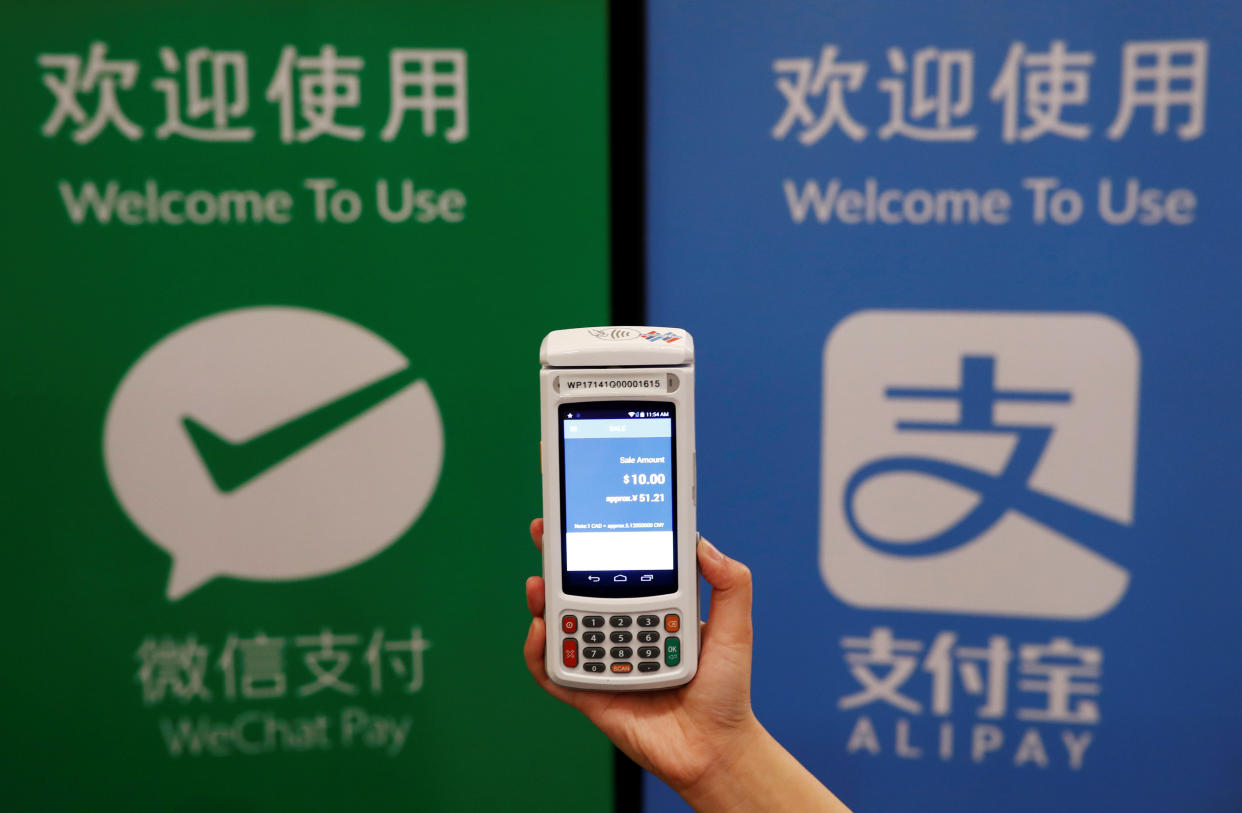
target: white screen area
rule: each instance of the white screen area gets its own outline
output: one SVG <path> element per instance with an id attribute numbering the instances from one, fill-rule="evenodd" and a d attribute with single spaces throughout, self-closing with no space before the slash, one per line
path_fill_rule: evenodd
<path id="1" fill-rule="evenodd" d="M 599 571 L 661 570 L 673 568 L 673 533 L 669 531 L 646 531 L 642 532 L 570 532 L 566 534 L 566 566 L 568 570 Z"/>

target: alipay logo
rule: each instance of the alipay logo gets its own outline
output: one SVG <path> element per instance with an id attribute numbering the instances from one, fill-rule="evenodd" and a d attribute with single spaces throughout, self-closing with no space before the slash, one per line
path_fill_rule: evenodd
<path id="1" fill-rule="evenodd" d="M 843 601 L 862 607 L 1086 620 L 1106 612 L 1123 597 L 1130 579 L 1125 563 L 1132 537 L 1139 353 L 1128 330 L 1104 315 L 912 311 L 863 311 L 850 316 L 833 330 L 826 343 L 821 513 L 820 570 L 830 590 Z"/>

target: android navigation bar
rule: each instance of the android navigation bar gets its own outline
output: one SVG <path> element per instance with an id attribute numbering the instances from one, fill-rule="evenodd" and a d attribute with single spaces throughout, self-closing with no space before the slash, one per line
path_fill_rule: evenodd
<path id="1" fill-rule="evenodd" d="M 628 576 L 625 574 L 613 574 L 612 581 L 616 583 L 623 583 L 628 582 Z M 649 573 L 638 576 L 641 582 L 653 582 L 656 575 Z M 586 579 L 592 583 L 599 583 L 603 577 L 593 574 L 589 574 Z"/>

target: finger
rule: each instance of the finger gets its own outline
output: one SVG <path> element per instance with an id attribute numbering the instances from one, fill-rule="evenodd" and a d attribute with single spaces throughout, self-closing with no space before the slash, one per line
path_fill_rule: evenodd
<path id="1" fill-rule="evenodd" d="M 750 570 L 743 564 L 724 555 L 706 540 L 701 538 L 698 545 L 698 558 L 702 574 L 712 587 L 708 621 L 709 634 L 713 642 L 721 642 L 749 647 L 753 638 L 751 617 L 752 603 L 752 582 Z"/>
<path id="2" fill-rule="evenodd" d="M 542 552 L 543 537 L 544 529 L 544 522 L 542 518 L 535 518 L 530 525 L 530 534 L 537 549 Z"/>
<path id="3" fill-rule="evenodd" d="M 552 682 L 547 674 L 544 662 L 544 650 L 546 635 L 546 628 L 543 619 L 537 617 L 532 619 L 524 646 L 524 655 L 527 667 L 537 684 L 554 697 L 564 702 L 569 702 L 571 694 L 568 690 Z"/>
<path id="4" fill-rule="evenodd" d="M 526 596 L 528 607 L 533 617 L 543 618 L 545 603 L 545 586 L 542 577 L 529 577 L 526 581 L 525 586 Z"/>
<path id="5" fill-rule="evenodd" d="M 699 632 L 699 640 L 700 652 L 707 644 L 709 632 L 706 621 L 700 621 L 698 626 Z"/>

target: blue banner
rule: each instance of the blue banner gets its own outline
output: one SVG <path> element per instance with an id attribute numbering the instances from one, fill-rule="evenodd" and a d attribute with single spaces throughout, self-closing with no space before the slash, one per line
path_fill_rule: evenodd
<path id="1" fill-rule="evenodd" d="M 841 2 L 649 3 L 649 321 L 688 328 L 699 346 L 698 493 L 703 533 L 755 571 L 754 707 L 771 732 L 848 804 L 861 811 L 1242 810 L 1242 706 L 1236 694 L 1242 563 L 1233 508 L 1242 485 L 1242 396 L 1240 124 L 1234 89 L 1242 85 L 1242 10 L 1222 3 L 1060 2 L 1007 6 L 962 0 L 932 4 Z M 685 809 L 667 787 L 647 778 L 647 810 Z"/>

